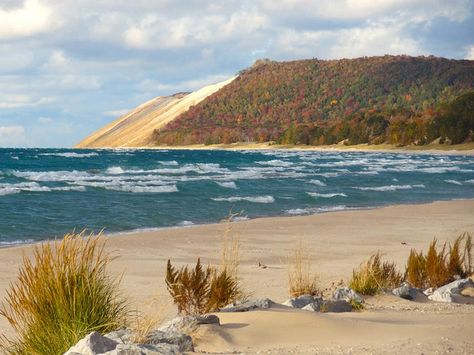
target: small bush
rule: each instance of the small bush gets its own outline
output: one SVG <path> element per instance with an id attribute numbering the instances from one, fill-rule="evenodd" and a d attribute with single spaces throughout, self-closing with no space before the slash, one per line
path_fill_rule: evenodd
<path id="1" fill-rule="evenodd" d="M 439 287 L 451 281 L 452 276 L 449 272 L 448 268 L 446 250 L 446 242 L 438 253 L 436 246 L 437 242 L 436 237 L 430 244 L 426 258 L 426 267 L 428 283 L 430 287 Z"/>
<path id="2" fill-rule="evenodd" d="M 6 318 L 17 334 L 17 339 L 4 339 L 1 349 L 8 354 L 62 354 L 91 331 L 108 332 L 124 326 L 127 318 L 127 306 L 118 293 L 119 280 L 110 278 L 107 272 L 107 267 L 113 258 L 104 251 L 105 243 L 99 235 L 85 238 L 82 234 L 66 234 L 61 241 L 47 242 L 33 248 L 33 261 L 24 256 L 17 280 L 7 292 L 6 303 L 1 303 L 0 314 Z"/>
<path id="3" fill-rule="evenodd" d="M 419 254 L 416 250 L 412 249 L 407 262 L 406 271 L 405 277 L 409 284 L 415 287 L 420 288 L 426 287 L 425 286 L 427 278 L 426 264 L 426 260 L 421 251 Z"/>
<path id="4" fill-rule="evenodd" d="M 238 280 L 228 273 L 226 269 L 219 271 L 208 266 L 203 269 L 199 257 L 198 259 L 195 268 L 191 270 L 186 265 L 178 271 L 174 268 L 169 259 L 167 266 L 166 282 L 168 290 L 171 295 L 179 313 L 190 315 L 202 314 L 217 310 L 222 307 L 235 301 L 241 295 Z"/>
<path id="5" fill-rule="evenodd" d="M 412 285 L 419 288 L 432 287 L 440 287 L 454 280 L 456 276 L 466 277 L 473 272 L 472 265 L 472 241 L 469 233 L 464 233 L 456 238 L 454 242 L 449 244 L 449 252 L 445 245 L 438 251 L 436 238 L 431 241 L 426 258 L 421 251 L 418 253 L 414 250 L 412 250 L 407 262 L 406 273 L 406 280 Z M 464 240 L 464 248 L 461 246 Z"/>
<path id="6" fill-rule="evenodd" d="M 393 288 L 399 286 L 403 279 L 402 275 L 396 270 L 396 266 L 394 263 L 386 262 L 382 262 L 380 252 L 378 252 L 371 256 L 368 261 L 362 264 L 358 269 L 353 271 L 353 275 L 349 285 L 350 288 L 364 295 L 374 295 L 386 288 Z"/>
<path id="7" fill-rule="evenodd" d="M 296 297 L 307 294 L 314 295 L 321 293 L 317 285 L 317 279 L 316 275 L 312 273 L 311 266 L 311 256 L 302 242 L 300 242 L 297 248 L 293 250 L 288 259 L 288 277 L 289 293 L 291 297 Z"/>

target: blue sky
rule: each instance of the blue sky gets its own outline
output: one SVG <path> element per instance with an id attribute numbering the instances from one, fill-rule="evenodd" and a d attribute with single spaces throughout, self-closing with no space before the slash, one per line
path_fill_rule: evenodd
<path id="1" fill-rule="evenodd" d="M 474 59 L 474 0 L 253 0 L 200 1 L 154 0 L 0 0 L 0 146 L 68 147 L 121 114 L 153 97 L 191 90 L 225 79 L 263 57 L 279 60 L 314 58 L 331 59 L 390 54 L 432 55 L 461 59 Z"/>

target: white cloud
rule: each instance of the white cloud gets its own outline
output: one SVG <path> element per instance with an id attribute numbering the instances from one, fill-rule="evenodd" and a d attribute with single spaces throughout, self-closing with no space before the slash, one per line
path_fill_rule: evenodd
<path id="1" fill-rule="evenodd" d="M 470 45 L 472 46 L 467 46 L 466 48 L 466 52 L 465 59 L 472 60 L 474 60 L 474 45 Z"/>
<path id="2" fill-rule="evenodd" d="M 0 147 L 20 146 L 24 144 L 25 138 L 25 127 L 18 125 L 11 126 L 0 126 Z"/>
<path id="3" fill-rule="evenodd" d="M 37 106 L 46 104 L 50 103 L 54 101 L 54 99 L 50 97 L 41 97 L 36 99 L 28 95 L 21 94 L 13 95 L 7 95 L 3 98 L 4 99 L 0 98 L 0 109 L 12 109 L 26 107 Z"/>
<path id="4" fill-rule="evenodd" d="M 43 117 L 43 116 L 38 118 L 38 122 L 42 124 L 48 124 L 53 122 L 53 119 L 49 117 Z"/>
<path id="5" fill-rule="evenodd" d="M 28 36 L 50 30 L 56 25 L 53 19 L 53 14 L 52 9 L 42 4 L 39 0 L 26 0 L 20 8 L 16 8 L 4 9 L 0 7 L 0 39 L 8 39 L 17 37 Z"/>

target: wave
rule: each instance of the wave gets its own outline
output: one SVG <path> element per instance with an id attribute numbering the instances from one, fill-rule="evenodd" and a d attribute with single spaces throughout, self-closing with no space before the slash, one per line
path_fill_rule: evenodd
<path id="1" fill-rule="evenodd" d="M 159 164 L 167 166 L 177 166 L 179 165 L 177 161 L 173 160 L 171 161 L 158 161 Z"/>
<path id="2" fill-rule="evenodd" d="M 114 167 L 109 167 L 106 171 L 107 174 L 117 175 L 120 174 L 124 174 L 125 172 L 121 167 L 117 166 L 112 166 Z"/>
<path id="3" fill-rule="evenodd" d="M 234 181 L 225 181 L 221 182 L 215 181 L 215 183 L 222 187 L 226 188 L 237 189 L 237 187 Z"/>
<path id="4" fill-rule="evenodd" d="M 182 227 L 186 227 L 196 225 L 191 221 L 185 220 L 180 222 L 179 221 L 178 226 Z"/>
<path id="5" fill-rule="evenodd" d="M 118 186 L 105 186 L 104 188 L 108 190 L 136 193 L 171 193 L 179 191 L 176 185 L 149 186 L 142 186 L 124 185 L 126 184 Z"/>
<path id="6" fill-rule="evenodd" d="M 425 185 L 421 184 L 416 184 L 418 185 L 390 185 L 375 187 L 351 187 L 354 189 L 365 191 L 389 191 L 404 190 L 416 188 L 425 188 Z"/>
<path id="7" fill-rule="evenodd" d="M 18 245 L 29 244 L 30 244 L 36 241 L 33 239 L 25 239 L 21 240 L 4 241 L 0 241 L 0 248 L 5 247 Z"/>
<path id="8" fill-rule="evenodd" d="M 80 153 L 70 152 L 67 152 L 63 153 L 41 153 L 37 155 L 42 156 L 54 156 L 68 158 L 85 158 L 97 156 L 100 154 L 94 152 L 90 153 Z"/>
<path id="9" fill-rule="evenodd" d="M 470 180 L 465 180 L 465 183 L 474 184 L 474 179 L 468 179 Z"/>
<path id="10" fill-rule="evenodd" d="M 328 186 L 323 182 L 322 181 L 315 179 L 313 179 L 309 181 L 309 183 L 319 186 L 323 187 L 326 186 Z"/>
<path id="11" fill-rule="evenodd" d="M 445 182 L 456 185 L 462 185 L 462 183 L 456 180 L 450 179 L 446 179 L 448 180 L 444 180 Z"/>
<path id="12" fill-rule="evenodd" d="M 317 198 L 321 197 L 322 198 L 342 197 L 347 197 L 347 195 L 343 193 L 322 193 L 310 192 L 306 192 L 308 195 Z"/>
<path id="13" fill-rule="evenodd" d="M 286 210 L 285 213 L 291 215 L 304 215 L 320 213 L 327 212 L 341 211 L 350 209 L 354 209 L 355 208 L 351 208 L 344 205 L 338 205 L 334 206 L 323 207 L 305 208 L 299 208 Z"/>
<path id="14" fill-rule="evenodd" d="M 54 187 L 42 186 L 35 182 L 30 182 L 28 183 L 6 184 L 0 184 L 0 196 L 2 196 L 19 193 L 23 191 L 28 192 L 43 192 L 64 191 L 85 191 L 85 187 L 81 186 L 74 186 Z"/>
<path id="15" fill-rule="evenodd" d="M 293 165 L 293 163 L 291 162 L 281 160 L 277 159 L 273 159 L 275 160 L 263 161 L 257 161 L 256 164 L 269 166 L 278 167 L 289 167 Z"/>
<path id="16" fill-rule="evenodd" d="M 251 197 L 253 196 L 245 197 L 239 197 L 219 198 L 213 198 L 211 199 L 217 202 L 237 202 L 246 201 L 254 203 L 273 203 L 275 200 L 273 196 L 267 195 L 265 196 L 259 196 Z"/>

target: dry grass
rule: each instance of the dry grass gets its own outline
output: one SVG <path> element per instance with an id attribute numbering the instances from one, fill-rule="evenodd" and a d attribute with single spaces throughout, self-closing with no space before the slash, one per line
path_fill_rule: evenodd
<path id="1" fill-rule="evenodd" d="M 238 275 L 238 270 L 240 262 L 240 235 L 233 232 L 231 221 L 237 216 L 241 214 L 231 214 L 226 221 L 226 226 L 223 233 L 222 237 L 221 246 L 221 251 L 220 270 L 223 271 L 225 270 L 228 275 L 236 279 L 237 279 Z"/>
<path id="2" fill-rule="evenodd" d="M 418 253 L 415 249 L 412 249 L 409 256 L 407 263 L 405 277 L 409 284 L 415 287 L 420 288 L 424 288 L 427 278 L 426 263 L 426 259 L 423 255 L 422 252 Z"/>
<path id="3" fill-rule="evenodd" d="M 5 317 L 17 334 L 17 339 L 3 339 L 1 350 L 8 354 L 61 354 L 91 331 L 108 332 L 124 326 L 128 315 L 126 304 L 119 294 L 119 280 L 108 276 L 107 267 L 114 258 L 104 250 L 105 240 L 99 235 L 86 237 L 82 234 L 67 234 L 61 241 L 47 242 L 34 247 L 32 260 L 24 257 L 18 278 L 8 291 L 5 302 L 1 305 L 0 314 Z"/>
<path id="4" fill-rule="evenodd" d="M 300 241 L 297 247 L 292 251 L 288 257 L 288 281 L 289 293 L 291 297 L 296 297 L 307 294 L 311 295 L 315 295 L 320 293 L 317 283 L 317 276 L 312 272 L 311 263 L 312 265 L 311 255 L 302 241 Z"/>
<path id="5" fill-rule="evenodd" d="M 436 287 L 442 286 L 454 280 L 458 276 L 464 278 L 473 273 L 472 264 L 472 239 L 469 233 L 463 233 L 455 239 L 453 243 L 450 243 L 448 249 L 446 243 L 439 249 L 437 246 L 437 241 L 435 237 L 431 243 L 425 257 L 422 251 L 418 252 L 412 250 L 406 266 L 406 279 L 412 285 L 419 288 Z"/>
<path id="6" fill-rule="evenodd" d="M 169 259 L 167 265 L 166 282 L 168 290 L 177 308 L 179 313 L 190 315 L 202 314 L 217 310 L 226 305 L 233 302 L 241 296 L 240 288 L 237 279 L 227 273 L 226 269 L 219 271 L 215 268 L 208 266 L 204 269 L 198 257 L 196 265 L 192 270 L 187 265 L 178 270 L 174 268 Z"/>
<path id="7" fill-rule="evenodd" d="M 131 339 L 133 343 L 145 344 L 149 342 L 149 334 L 161 324 L 163 320 L 162 316 L 163 312 L 162 306 L 159 306 L 157 301 L 154 300 L 147 306 L 145 311 L 135 311 L 133 316 L 130 322 L 129 327 L 133 335 Z"/>
<path id="8" fill-rule="evenodd" d="M 398 272 L 394 263 L 388 262 L 382 262 L 382 258 L 380 252 L 373 255 L 364 263 L 360 265 L 359 269 L 353 271 L 353 275 L 349 285 L 350 288 L 364 295 L 374 295 L 385 289 L 398 287 L 403 280 L 402 275 Z"/>

